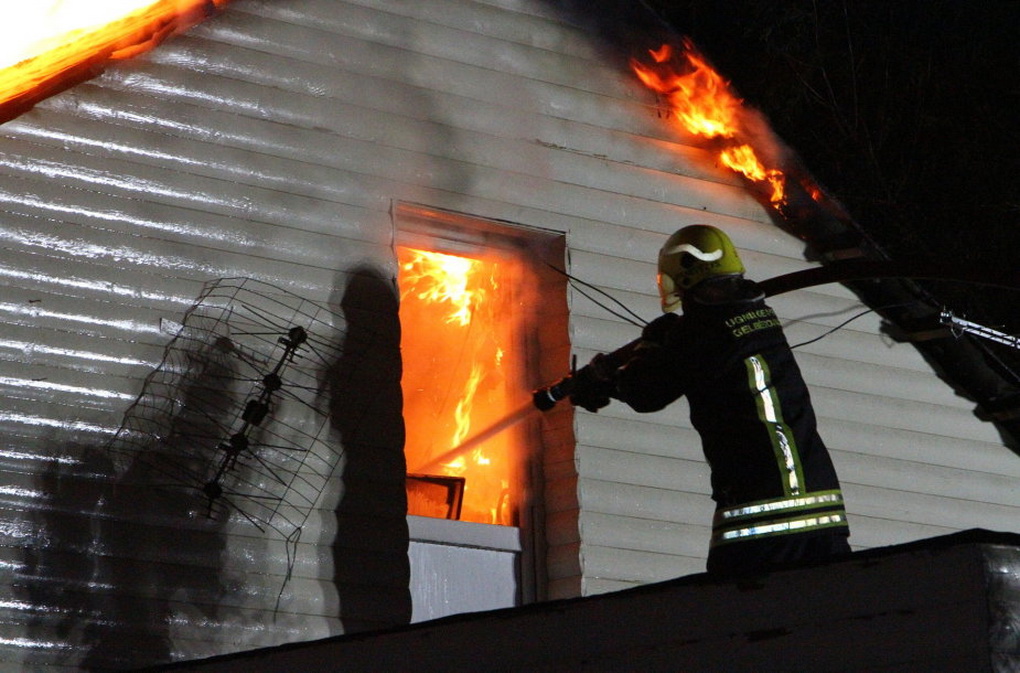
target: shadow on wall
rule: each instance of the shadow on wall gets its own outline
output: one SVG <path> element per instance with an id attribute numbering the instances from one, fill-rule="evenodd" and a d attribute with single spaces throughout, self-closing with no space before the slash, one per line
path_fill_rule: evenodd
<path id="1" fill-rule="evenodd" d="M 21 585 L 34 611 L 27 633 L 34 644 L 27 667 L 74 666 L 81 670 L 113 670 L 166 663 L 183 655 L 206 656 L 217 653 L 207 649 L 189 654 L 177 641 L 208 642 L 200 633 L 221 620 L 219 614 L 224 588 L 222 553 L 225 546 L 222 522 L 204 515 L 209 503 L 198 491 L 183 489 L 167 491 L 150 487 L 159 481 L 160 462 L 185 451 L 178 445 L 181 424 L 188 424 L 187 436 L 207 433 L 213 437 L 221 420 L 208 413 L 209 400 L 200 399 L 235 374 L 225 363 L 207 369 L 200 381 L 182 390 L 184 407 L 205 412 L 173 419 L 165 450 L 144 451 L 119 470 L 105 446 L 69 447 L 64 455 L 78 456 L 78 462 L 55 466 L 40 477 L 39 487 L 49 498 L 34 520 L 37 539 L 26 551 Z M 186 620 L 177 619 L 184 605 L 189 612 Z M 195 426 L 196 418 L 204 418 L 205 429 Z"/>
<path id="2" fill-rule="evenodd" d="M 331 303 L 340 306 L 346 319 L 346 332 L 340 358 L 327 373 L 326 389 L 330 398 L 331 424 L 341 439 L 345 460 L 342 477 L 343 491 L 337 510 L 337 534 L 334 548 L 336 584 L 340 600 L 339 612 L 345 634 L 408 623 L 411 617 L 410 578 L 405 480 L 404 435 L 401 386 L 400 329 L 395 283 L 371 265 L 362 265 L 348 274 L 338 274 Z"/>
<path id="3" fill-rule="evenodd" d="M 100 541 L 95 539 L 91 523 L 106 488 L 104 480 L 112 477 L 113 465 L 103 452 L 91 447 L 69 446 L 64 449 L 64 455 L 79 456 L 79 461 L 70 465 L 56 460 L 50 462 L 47 470 L 37 476 L 36 489 L 47 496 L 47 503 L 31 515 L 32 538 L 25 544 L 24 565 L 16 574 L 12 582 L 16 595 L 28 604 L 30 616 L 25 629 L 26 646 L 29 652 L 24 662 L 29 669 L 78 663 L 88 653 L 87 632 L 94 631 L 99 600 L 93 591 Z M 55 652 L 50 643 L 59 644 L 59 651 Z"/>

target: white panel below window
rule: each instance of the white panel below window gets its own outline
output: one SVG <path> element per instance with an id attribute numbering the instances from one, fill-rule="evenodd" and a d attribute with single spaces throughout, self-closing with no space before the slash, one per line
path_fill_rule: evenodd
<path id="1" fill-rule="evenodd" d="M 409 553 L 411 572 L 412 622 L 420 622 L 455 614 L 510 607 L 519 604 L 519 559 L 521 548 L 518 528 L 408 516 L 410 536 Z"/>

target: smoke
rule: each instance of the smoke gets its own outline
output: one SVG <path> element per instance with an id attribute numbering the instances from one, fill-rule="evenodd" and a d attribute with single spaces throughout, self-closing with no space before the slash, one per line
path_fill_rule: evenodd
<path id="1" fill-rule="evenodd" d="M 605 56 L 626 68 L 631 58 L 637 57 L 665 43 L 681 44 L 682 36 L 641 0 L 549 0 L 549 4 L 556 8 L 564 20 L 579 27 L 586 33 L 596 38 L 597 42 L 603 49 Z"/>

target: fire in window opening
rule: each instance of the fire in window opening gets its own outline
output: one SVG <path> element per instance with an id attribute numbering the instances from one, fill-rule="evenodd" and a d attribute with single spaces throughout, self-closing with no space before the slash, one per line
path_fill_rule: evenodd
<path id="1" fill-rule="evenodd" d="M 517 525 L 523 493 L 522 453 L 527 442 L 526 430 L 515 422 L 481 442 L 464 442 L 530 404 L 526 374 L 527 361 L 521 341 L 525 311 L 519 310 L 525 281 L 521 264 L 510 255 L 495 251 L 455 254 L 398 246 L 401 340 L 409 513 L 501 525 Z"/>

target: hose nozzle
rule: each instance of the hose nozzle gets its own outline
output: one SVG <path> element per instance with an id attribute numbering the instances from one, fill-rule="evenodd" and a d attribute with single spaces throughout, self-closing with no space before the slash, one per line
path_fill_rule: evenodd
<path id="1" fill-rule="evenodd" d="M 533 392 L 532 400 L 535 407 L 543 412 L 551 410 L 559 401 L 569 396 L 572 392 L 574 387 L 573 382 L 573 375 L 567 375 L 559 381 L 548 386 L 538 389 Z"/>

